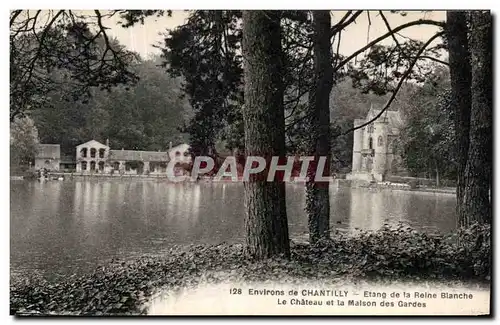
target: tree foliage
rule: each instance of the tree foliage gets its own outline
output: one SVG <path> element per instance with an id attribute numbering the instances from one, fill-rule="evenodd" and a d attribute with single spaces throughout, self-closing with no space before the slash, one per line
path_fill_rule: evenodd
<path id="1" fill-rule="evenodd" d="M 407 169 L 415 176 L 419 175 L 455 179 L 457 164 L 456 155 L 454 121 L 454 113 L 450 104 L 449 77 L 447 69 L 435 67 L 433 75 L 429 76 L 424 84 L 418 87 L 404 99 L 406 103 L 402 113 L 404 117 L 405 123 L 398 140 L 397 145 Z"/>
<path id="2" fill-rule="evenodd" d="M 182 76 L 184 80 L 183 91 L 194 111 L 193 117 L 187 124 L 184 129 L 189 134 L 192 153 L 196 155 L 203 155 L 214 154 L 216 140 L 220 137 L 225 125 L 241 121 L 242 85 L 241 28 L 240 24 L 241 12 L 237 11 L 196 10 L 191 13 L 186 23 L 166 34 L 162 51 L 162 55 L 165 60 L 164 65 L 173 76 Z M 242 132 L 241 128 L 237 126 L 232 130 L 227 130 L 229 134 L 236 131 Z M 230 143 L 237 147 L 242 147 L 242 143 Z"/>
<path id="3" fill-rule="evenodd" d="M 69 10 L 13 10 L 10 15 L 10 118 L 12 122 L 17 115 L 22 115 L 37 108 L 43 108 L 47 103 L 47 96 L 56 91 L 60 93 L 62 88 L 66 90 L 64 98 L 72 101 L 89 95 L 91 87 L 98 87 L 106 90 L 121 83 L 132 83 L 137 80 L 135 75 L 128 69 L 128 65 L 137 58 L 135 54 L 120 46 L 107 35 L 106 28 L 103 24 L 103 18 L 112 15 L 102 13 L 97 9 L 91 14 L 82 14 Z M 53 74 L 56 69 L 57 79 Z"/>
<path id="4" fill-rule="evenodd" d="M 23 118 L 16 118 L 10 126 L 10 162 L 11 168 L 16 168 L 20 166 L 27 166 L 34 161 L 35 156 L 37 152 L 37 146 L 39 142 L 38 131 L 33 120 L 27 116 Z"/>

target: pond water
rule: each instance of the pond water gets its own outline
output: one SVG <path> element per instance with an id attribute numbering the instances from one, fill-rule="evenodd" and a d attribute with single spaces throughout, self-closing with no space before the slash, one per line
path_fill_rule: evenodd
<path id="1" fill-rule="evenodd" d="M 10 181 L 10 238 L 11 274 L 30 272 L 49 277 L 89 271 L 99 264 L 114 258 L 126 258 L 150 254 L 158 254 L 175 244 L 195 244 L 229 242 L 242 242 L 244 234 L 243 185 L 238 183 L 191 183 L 177 184 L 147 180 L 96 180 L 45 181 L 44 182 Z M 385 223 L 405 222 L 416 228 L 438 230 L 445 232 L 452 231 L 456 226 L 455 195 L 401 191 L 336 188 L 331 187 L 331 223 L 333 228 L 354 229 L 378 229 Z M 287 188 L 287 207 L 290 232 L 292 237 L 307 231 L 307 219 L 303 210 L 305 197 L 303 185 L 289 184 Z"/>

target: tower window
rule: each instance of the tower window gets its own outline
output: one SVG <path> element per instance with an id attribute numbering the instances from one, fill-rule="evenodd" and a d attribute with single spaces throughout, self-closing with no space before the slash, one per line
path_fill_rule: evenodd
<path id="1" fill-rule="evenodd" d="M 379 147 L 383 145 L 383 138 L 384 137 L 380 136 L 378 138 L 378 145 Z"/>

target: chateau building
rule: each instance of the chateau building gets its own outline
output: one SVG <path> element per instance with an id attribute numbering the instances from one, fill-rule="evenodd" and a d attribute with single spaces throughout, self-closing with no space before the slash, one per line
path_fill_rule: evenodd
<path id="1" fill-rule="evenodd" d="M 374 122 L 360 129 L 354 131 L 353 153 L 352 160 L 352 172 L 346 176 L 347 179 L 372 181 L 383 181 L 386 176 L 398 173 L 401 162 L 401 158 L 396 152 L 394 142 L 399 136 L 402 122 L 399 112 L 387 110 L 383 115 Z M 354 127 L 359 126 L 369 121 L 382 111 L 372 106 L 364 119 L 356 119 L 354 122 Z"/>
<path id="2" fill-rule="evenodd" d="M 97 173 L 112 174 L 116 173 L 123 174 L 166 174 L 168 162 L 174 158 L 182 162 L 188 163 L 192 160 L 188 153 L 189 145 L 182 144 L 172 148 L 170 143 L 170 150 L 163 152 L 157 151 L 119 150 L 110 149 L 109 142 L 103 144 L 94 140 L 76 146 L 76 173 Z"/>

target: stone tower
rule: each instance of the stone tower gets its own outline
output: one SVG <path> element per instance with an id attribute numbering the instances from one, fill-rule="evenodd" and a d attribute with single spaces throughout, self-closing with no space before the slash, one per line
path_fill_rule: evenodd
<path id="1" fill-rule="evenodd" d="M 365 128 L 361 128 L 354 131 L 353 138 L 354 138 L 353 145 L 352 168 L 352 172 L 357 172 L 361 170 L 362 157 L 361 156 L 361 151 L 363 147 L 364 129 Z M 354 127 L 361 125 L 365 122 L 363 119 L 355 119 L 354 123 Z"/>
<path id="2" fill-rule="evenodd" d="M 373 142 L 374 154 L 374 161 L 372 174 L 377 181 L 382 181 L 387 169 L 386 165 L 387 161 L 387 151 L 388 133 L 389 123 L 387 117 L 384 115 L 374 122 Z"/>
<path id="3" fill-rule="evenodd" d="M 354 131 L 353 141 L 352 170 L 350 174 L 346 175 L 346 179 L 370 181 L 383 181 L 385 176 L 391 172 L 391 163 L 397 158 L 390 146 L 399 135 L 399 129 L 402 124 L 401 118 L 398 111 L 392 111 L 388 110 L 381 115 L 376 121 L 360 129 Z M 371 107 L 365 119 L 355 119 L 354 124 L 355 127 L 361 125 L 370 121 L 382 111 Z"/>

